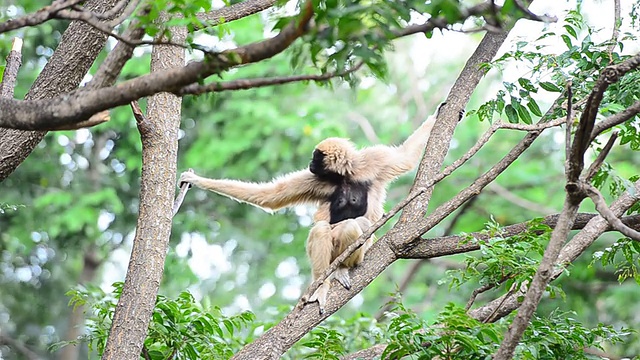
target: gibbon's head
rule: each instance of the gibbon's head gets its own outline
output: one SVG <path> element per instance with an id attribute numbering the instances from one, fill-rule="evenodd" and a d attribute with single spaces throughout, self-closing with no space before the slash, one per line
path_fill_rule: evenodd
<path id="1" fill-rule="evenodd" d="M 327 138 L 317 145 L 313 153 L 313 157 L 310 163 L 309 168 L 312 173 L 321 177 L 336 177 L 334 176 L 343 177 L 352 174 L 356 149 L 353 143 L 347 139 L 343 138 Z"/>

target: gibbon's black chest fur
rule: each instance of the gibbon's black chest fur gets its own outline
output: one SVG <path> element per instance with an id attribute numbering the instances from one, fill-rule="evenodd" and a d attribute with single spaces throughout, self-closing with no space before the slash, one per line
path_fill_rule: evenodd
<path id="1" fill-rule="evenodd" d="M 324 165 L 324 160 L 325 154 L 317 150 L 313 154 L 313 158 L 310 163 L 309 168 L 311 172 L 317 176 L 320 180 L 328 182 L 336 186 L 335 190 L 328 199 L 330 203 L 330 224 L 334 224 L 346 219 L 353 219 L 365 215 L 368 205 L 368 194 L 371 183 L 354 181 L 345 176 L 332 171 L 327 170 Z"/>
<path id="2" fill-rule="evenodd" d="M 368 205 L 368 198 L 369 184 L 360 182 L 354 182 L 343 178 L 342 182 L 336 185 L 336 189 L 329 199 L 330 203 L 330 224 L 334 224 L 346 219 L 353 219 L 365 215 Z"/>

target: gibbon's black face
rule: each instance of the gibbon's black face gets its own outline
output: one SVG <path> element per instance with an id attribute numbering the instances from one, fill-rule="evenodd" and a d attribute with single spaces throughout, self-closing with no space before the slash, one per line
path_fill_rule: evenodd
<path id="1" fill-rule="evenodd" d="M 309 166 L 309 170 L 314 174 L 319 176 L 323 175 L 326 171 L 325 167 L 324 166 L 324 162 L 325 154 L 319 150 L 315 149 L 312 156 L 312 160 L 310 162 Z"/>
<path id="2" fill-rule="evenodd" d="M 312 160 L 310 161 L 309 168 L 310 172 L 317 176 L 321 180 L 331 182 L 336 184 L 341 182 L 345 177 L 333 171 L 327 170 L 324 160 L 326 155 L 322 151 L 315 149 L 313 153 Z"/>

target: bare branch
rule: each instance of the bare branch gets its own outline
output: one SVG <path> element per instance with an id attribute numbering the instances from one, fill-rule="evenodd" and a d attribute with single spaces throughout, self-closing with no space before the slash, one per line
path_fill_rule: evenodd
<path id="1" fill-rule="evenodd" d="M 586 182 L 589 182 L 596 173 L 600 168 L 615 142 L 618 136 L 619 131 L 614 131 L 611 135 L 605 147 L 601 150 L 596 159 L 591 165 L 586 172 L 584 178 Z"/>
<path id="2" fill-rule="evenodd" d="M 177 94 L 184 95 L 188 94 L 197 95 L 209 92 L 216 92 L 242 90 L 262 87 L 274 85 L 280 85 L 294 82 L 311 81 L 326 81 L 335 77 L 343 77 L 358 70 L 362 67 L 363 63 L 362 61 L 355 66 L 347 70 L 340 72 L 331 72 L 319 75 L 301 75 L 264 78 L 242 79 L 224 82 L 216 82 L 206 85 L 192 84 L 181 89 Z"/>
<path id="3" fill-rule="evenodd" d="M 272 7 L 276 2 L 276 0 L 246 0 L 241 2 L 212 11 L 198 15 L 198 19 L 206 24 L 206 26 L 215 26 L 221 23 L 226 23 L 246 17 Z"/>
<path id="4" fill-rule="evenodd" d="M 621 7 L 620 0 L 614 0 L 614 17 L 612 33 L 611 40 L 611 44 L 608 45 L 607 50 L 609 55 L 612 62 L 612 53 L 618 41 L 620 27 L 622 22 L 621 21 Z"/>
<path id="5" fill-rule="evenodd" d="M 624 122 L 630 119 L 640 113 L 640 99 L 627 108 L 595 124 L 591 137 L 590 142 L 597 136 L 606 130 L 611 128 Z"/>
<path id="6" fill-rule="evenodd" d="M 100 111 L 127 104 L 136 99 L 161 92 L 177 92 L 183 87 L 215 73 L 219 73 L 234 66 L 260 61 L 282 52 L 306 31 L 308 23 L 313 15 L 312 2 L 308 0 L 299 19 L 293 21 L 276 36 L 266 40 L 216 54 L 205 54 L 205 60 L 191 63 L 181 68 L 171 69 L 143 76 L 121 83 L 116 86 L 92 90 L 84 89 L 75 90 L 56 98 L 28 101 L 24 101 L 0 99 L 0 126 L 4 127 L 27 130 L 46 130 L 81 121 Z"/>
<path id="7" fill-rule="evenodd" d="M 68 0 L 64 1 L 55 1 L 50 5 L 42 8 L 33 13 L 14 19 L 9 20 L 0 24 L 0 33 L 2 33 L 24 27 L 33 26 L 43 23 L 50 19 L 57 17 L 57 13 L 60 11 L 71 7 L 83 1 L 81 0 Z"/>
<path id="8" fill-rule="evenodd" d="M 174 217 L 175 216 L 179 209 L 186 195 L 187 191 L 191 188 L 191 184 L 186 182 L 182 182 L 184 183 L 179 184 L 180 188 L 180 189 L 179 193 L 174 201 L 172 213 Z M 193 168 L 190 168 L 186 171 L 190 172 L 193 172 Z"/>
<path id="9" fill-rule="evenodd" d="M 573 101 L 572 84 L 570 80 L 566 85 L 567 97 L 567 111 L 565 129 L 565 165 L 564 163 L 565 171 L 566 175 L 569 171 L 570 166 L 571 148 L 571 137 L 573 121 Z"/>
<path id="10" fill-rule="evenodd" d="M 524 209 L 542 214 L 546 214 L 551 213 L 556 210 L 545 206 L 531 201 L 521 197 L 517 195 L 508 189 L 504 187 L 497 183 L 491 183 L 487 189 L 492 192 L 509 202 Z"/>
<path id="11" fill-rule="evenodd" d="M 18 71 L 22 63 L 22 56 L 21 52 L 23 43 L 21 38 L 15 37 L 12 42 L 12 48 L 8 55 L 7 55 L 5 68 L 0 86 L 0 97 L 9 99 L 13 98 L 17 77 Z"/>
<path id="12" fill-rule="evenodd" d="M 18 353 L 22 354 L 26 359 L 31 360 L 37 360 L 42 359 L 42 357 L 27 347 L 24 343 L 2 334 L 0 334 L 0 344 L 4 344 L 9 346 L 14 349 Z"/>
<path id="13" fill-rule="evenodd" d="M 617 231 L 631 239 L 636 241 L 640 241 L 640 232 L 634 230 L 629 227 L 625 226 L 623 222 L 615 215 L 607 205 L 602 195 L 599 190 L 590 184 L 585 183 L 584 186 L 588 195 L 594 203 L 597 211 L 602 217 L 606 219 L 611 226 Z"/>

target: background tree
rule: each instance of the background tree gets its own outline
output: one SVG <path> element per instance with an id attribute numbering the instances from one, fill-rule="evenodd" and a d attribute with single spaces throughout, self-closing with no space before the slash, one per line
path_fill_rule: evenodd
<path id="1" fill-rule="evenodd" d="M 614 1 L 549 8 L 509 0 L 500 7 L 492 2 L 326 2 L 290 4 L 250 0 L 213 9 L 211 2 L 178 3 L 97 0 L 85 2 L 9 2 L 0 6 L 0 47 L 8 55 L 14 37 L 23 37 L 22 66 L 14 79 L 12 57 L 7 58 L 0 109 L 1 248 L 0 349 L 4 358 L 74 357 L 135 358 L 276 358 L 286 351 L 286 357 L 398 358 L 404 355 L 468 359 L 496 353 L 504 358 L 579 358 L 639 354 L 637 336 L 626 329 L 638 328 L 635 305 L 625 300 L 637 297 L 637 213 L 638 86 L 635 6 Z M 447 99 L 415 181 L 400 179 L 391 190 L 387 210 L 403 214 L 377 232 L 380 240 L 353 275 L 353 290 L 333 289 L 326 315 L 318 316 L 315 306 L 294 306 L 310 279 L 303 246 L 310 224 L 310 209 L 298 208 L 272 215 L 196 189 L 189 192 L 168 236 L 177 169 L 193 168 L 207 176 L 263 180 L 305 166 L 315 143 L 328 136 L 348 136 L 360 145 L 401 142 L 443 99 Z M 159 93 L 135 119 L 126 103 Z M 84 345 L 52 348 L 47 347 L 61 339 Z M 524 298 L 526 308 L 514 319 L 513 312 Z M 133 246 L 126 284 L 121 282 Z M 180 55 L 186 47 L 189 63 L 184 67 Z M 342 307 L 322 328 L 316 325 Z M 458 112 L 464 108 L 468 114 L 458 123 Z M 69 297 L 81 308 L 67 307 Z M 564 244 L 572 222 L 575 230 Z M 174 32 L 186 27 L 185 38 Z"/>

